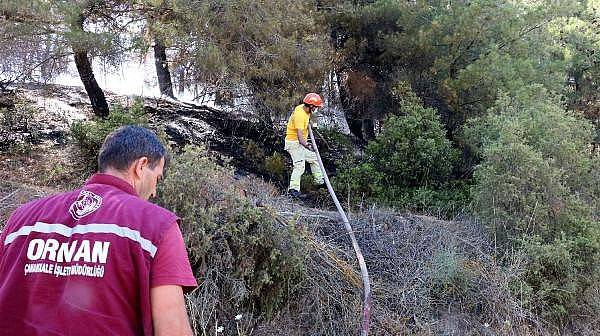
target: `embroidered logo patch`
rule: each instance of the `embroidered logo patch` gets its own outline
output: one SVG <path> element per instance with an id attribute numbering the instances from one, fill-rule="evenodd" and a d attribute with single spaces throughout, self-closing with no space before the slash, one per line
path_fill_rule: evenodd
<path id="1" fill-rule="evenodd" d="M 86 190 L 82 190 L 79 195 L 77 200 L 70 205 L 69 212 L 74 219 L 78 220 L 85 216 L 89 215 L 100 207 L 102 203 L 102 198 L 99 196 L 91 192 Z"/>

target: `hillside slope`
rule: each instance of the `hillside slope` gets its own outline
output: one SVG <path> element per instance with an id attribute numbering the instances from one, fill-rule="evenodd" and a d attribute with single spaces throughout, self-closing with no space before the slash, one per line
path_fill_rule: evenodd
<path id="1" fill-rule="evenodd" d="M 252 175 L 240 176 L 233 167 L 216 164 L 215 153 L 200 149 L 192 149 L 176 157 L 162 188 L 159 203 L 175 211 L 183 219 L 182 228 L 200 286 L 187 297 L 190 317 L 197 335 L 214 334 L 222 328 L 224 335 L 352 335 L 359 329 L 361 307 L 361 280 L 349 240 L 335 212 L 324 206 L 309 207 L 282 195 L 276 187 Z M 559 332 L 520 305 L 511 288 L 521 269 L 522 256 L 513 255 L 510 260 L 496 260 L 494 244 L 477 222 L 466 219 L 451 221 L 371 207 L 360 213 L 349 214 L 371 276 L 373 293 L 371 335 L 551 335 Z M 0 221 L 4 222 L 10 212 L 21 203 L 70 188 L 83 182 L 88 172 L 76 146 L 67 139 L 69 119 L 90 116 L 72 96 L 54 92 L 43 100 L 41 91 L 32 90 L 25 93 L 23 103 L 31 108 L 30 127 L 40 126 L 33 142 L 23 133 L 24 147 L 0 153 Z M 174 103 L 149 100 L 145 104 L 158 114 L 151 119 L 162 125 L 179 125 L 198 145 L 206 140 L 202 135 L 241 136 L 219 121 L 219 111 L 199 113 L 200 107 L 173 108 Z M 585 335 L 598 334 L 597 323 L 564 332 Z M 252 130 L 252 122 L 242 118 L 247 124 L 239 123 L 241 129 Z M 243 152 L 223 151 L 220 157 Z M 204 123 L 207 131 L 199 132 L 198 123 Z M 114 100 L 128 101 L 125 97 L 112 96 Z M 161 113 L 166 105 L 171 114 Z"/>

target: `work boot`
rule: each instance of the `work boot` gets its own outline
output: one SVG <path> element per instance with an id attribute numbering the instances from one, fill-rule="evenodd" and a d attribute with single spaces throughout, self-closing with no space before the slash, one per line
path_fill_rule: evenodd
<path id="1" fill-rule="evenodd" d="M 289 195 L 295 198 L 299 198 L 303 195 L 300 192 L 300 191 L 293 189 L 289 189 L 288 192 Z"/>

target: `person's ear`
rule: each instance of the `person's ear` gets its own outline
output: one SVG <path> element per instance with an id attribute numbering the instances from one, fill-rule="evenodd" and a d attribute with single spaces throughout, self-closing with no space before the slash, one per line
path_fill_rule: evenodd
<path id="1" fill-rule="evenodd" d="M 134 162 L 134 168 L 135 176 L 139 178 L 141 178 L 143 171 L 143 170 L 148 168 L 148 162 L 149 164 L 148 158 L 144 156 L 140 158 Z"/>

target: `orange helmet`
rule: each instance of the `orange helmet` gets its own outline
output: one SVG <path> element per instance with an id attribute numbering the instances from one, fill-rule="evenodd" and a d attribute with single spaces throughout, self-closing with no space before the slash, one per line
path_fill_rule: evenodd
<path id="1" fill-rule="evenodd" d="M 314 93 L 308 93 L 303 100 L 303 103 L 310 105 L 321 107 L 323 106 L 323 103 L 322 99 L 318 94 Z"/>

